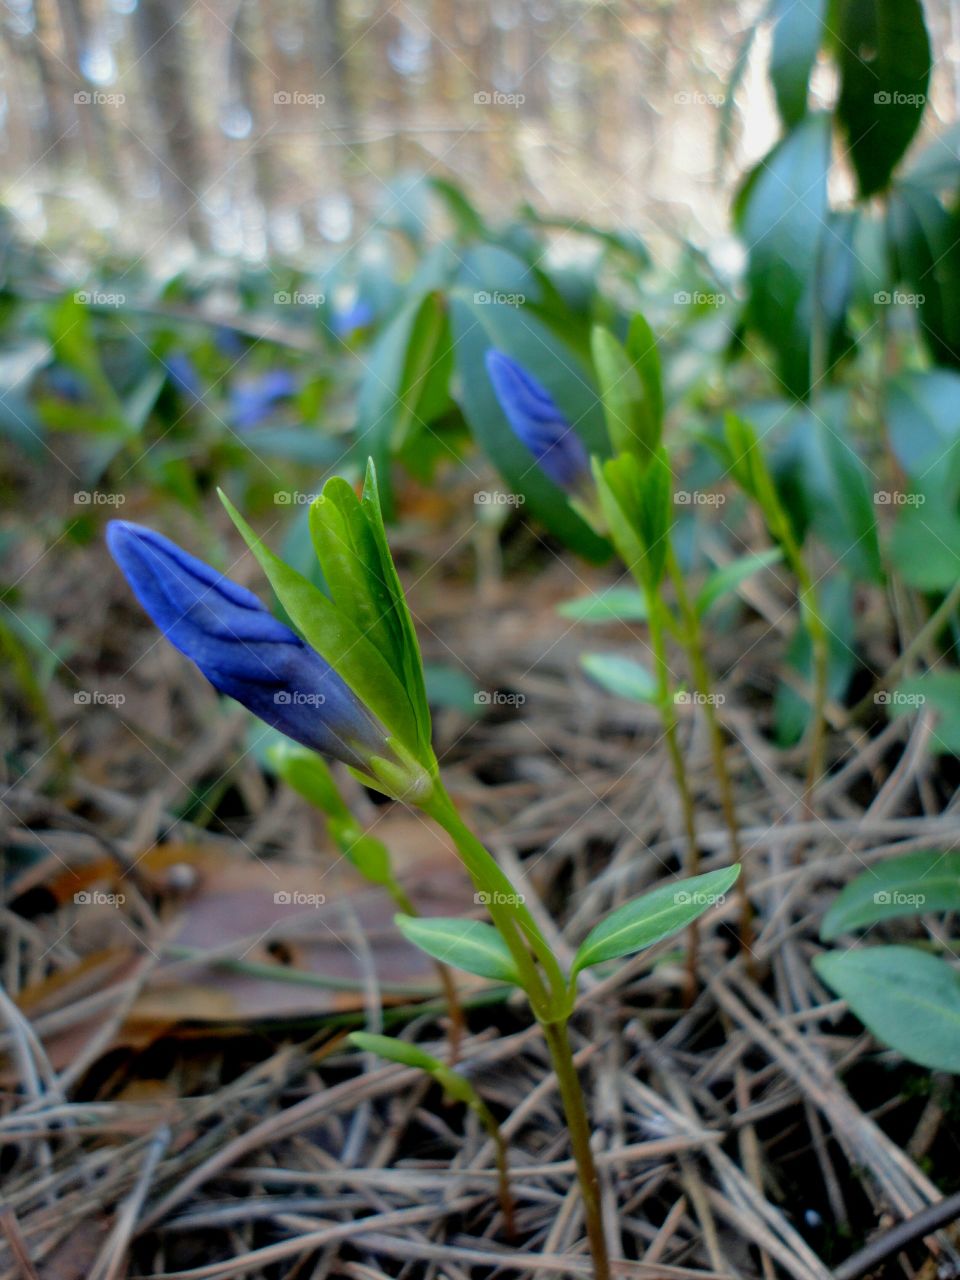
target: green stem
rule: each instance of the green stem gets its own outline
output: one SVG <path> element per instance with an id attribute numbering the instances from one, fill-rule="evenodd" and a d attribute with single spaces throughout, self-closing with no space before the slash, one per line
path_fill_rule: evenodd
<path id="1" fill-rule="evenodd" d="M 744 866 L 732 783 L 727 766 L 723 733 L 712 695 L 713 681 L 706 659 L 700 619 L 686 589 L 682 571 L 671 546 L 669 553 L 669 567 L 684 623 L 684 641 L 697 689 L 703 696 L 703 706 L 707 724 L 713 765 L 720 793 L 721 808 L 729 836 L 732 861 L 740 863 L 742 869 L 737 884 L 740 906 L 740 940 L 743 948 L 748 951 L 753 939 L 753 915 L 749 897 L 747 872 Z"/>
<path id="2" fill-rule="evenodd" d="M 658 593 L 640 582 L 646 593 L 648 605 L 648 626 L 655 660 L 659 709 L 669 756 L 681 803 L 687 843 L 686 875 L 698 874 L 700 860 L 693 801 L 687 778 L 677 733 L 677 717 L 673 694 L 673 686 L 667 661 L 664 628 L 665 607 Z M 687 997 L 691 1000 L 696 989 L 696 975 L 699 947 L 699 934 L 698 921 L 693 921 L 688 930 L 687 983 Z"/>
<path id="3" fill-rule="evenodd" d="M 609 1280 L 611 1273 L 604 1228 L 599 1180 L 590 1142 L 590 1130 L 582 1091 L 571 1051 L 566 1018 L 558 1021 L 541 1023 L 558 1082 L 558 1088 L 566 1119 L 583 1202 L 585 1225 L 594 1267 L 594 1280 Z"/>
<path id="4" fill-rule="evenodd" d="M 491 855 L 463 821 L 456 807 L 441 783 L 437 782 L 435 792 L 423 808 L 452 838 L 477 890 L 485 895 L 485 904 L 491 918 L 511 952 L 537 1020 L 569 1011 L 569 999 L 562 970 L 519 893 Z M 541 964 L 548 981 L 546 986 L 533 957 Z"/>

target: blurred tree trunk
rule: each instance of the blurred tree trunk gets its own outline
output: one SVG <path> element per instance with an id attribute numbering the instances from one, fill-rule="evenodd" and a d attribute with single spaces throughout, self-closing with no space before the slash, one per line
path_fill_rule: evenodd
<path id="1" fill-rule="evenodd" d="M 196 243 L 209 244 L 209 234 L 199 205 L 203 195 L 205 170 L 200 137 L 191 108 L 191 97 L 185 68 L 190 62 L 190 49 L 184 20 L 188 7 L 187 0 L 140 0 L 135 13 L 139 63 L 149 94 L 155 128 L 153 141 L 163 161 L 160 178 L 171 234 L 179 223 Z"/>

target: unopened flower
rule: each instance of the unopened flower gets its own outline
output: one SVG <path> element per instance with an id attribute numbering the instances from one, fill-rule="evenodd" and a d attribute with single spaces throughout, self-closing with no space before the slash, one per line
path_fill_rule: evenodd
<path id="1" fill-rule="evenodd" d="M 499 403 L 514 433 L 533 456 L 541 470 L 559 487 L 570 492 L 577 490 L 590 476 L 590 466 L 587 451 L 568 420 L 560 410 L 550 394 L 537 380 L 512 358 L 491 348 L 486 355 L 486 366 Z"/>
<path id="2" fill-rule="evenodd" d="M 272 615 L 255 595 L 151 529 L 124 521 L 111 521 L 106 532 L 109 549 L 144 609 L 175 647 L 193 660 L 217 691 L 231 696 L 268 724 L 303 745 L 356 767 L 366 768 L 371 757 L 389 755 L 385 731 L 339 675 L 291 629 Z"/>

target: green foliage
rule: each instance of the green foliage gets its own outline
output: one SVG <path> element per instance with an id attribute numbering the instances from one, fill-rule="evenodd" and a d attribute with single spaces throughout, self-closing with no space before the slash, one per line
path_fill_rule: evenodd
<path id="1" fill-rule="evenodd" d="M 724 869 L 667 884 L 622 905 L 593 928 L 579 948 L 574 959 L 571 972 L 573 979 L 583 969 L 642 950 L 680 931 L 721 900 L 740 874 L 739 864 Z"/>
<path id="2" fill-rule="evenodd" d="M 820 978 L 849 1004 L 852 1011 L 880 1041 L 891 1046 L 909 1060 L 934 1070 L 960 1072 L 960 974 L 946 961 L 909 946 L 877 946 L 842 952 L 832 952 L 818 956 L 813 963 Z"/>
<path id="3" fill-rule="evenodd" d="M 588 653 L 581 656 L 581 664 L 588 675 L 609 692 L 617 696 L 648 703 L 657 702 L 658 688 L 655 678 L 642 664 L 622 655 L 607 653 Z"/>
<path id="4" fill-rule="evenodd" d="M 960 910 L 960 853 L 947 853 L 935 850 L 915 852 L 881 862 L 857 877 L 839 894 L 822 921 L 820 935 L 823 941 L 833 941 L 842 934 L 871 926 L 882 920 L 926 913 Z"/>
<path id="5" fill-rule="evenodd" d="M 645 467 L 632 453 L 623 453 L 604 462 L 594 458 L 593 468 L 602 510 L 616 548 L 630 571 L 639 575 L 649 590 L 656 590 L 665 573 L 673 515 L 671 470 L 664 450 L 660 449 Z"/>
<path id="6" fill-rule="evenodd" d="M 590 624 L 600 624 L 612 621 L 631 622 L 646 620 L 647 614 L 647 604 L 644 594 L 633 587 L 612 587 L 600 593 L 592 594 L 567 601 L 557 607 L 558 615 L 570 620 Z"/>
<path id="7" fill-rule="evenodd" d="M 438 961 L 491 980 L 522 986 L 521 978 L 510 952 L 497 930 L 492 926 L 476 920 L 432 917 L 426 918 L 397 915 L 396 923 L 407 940 Z"/>

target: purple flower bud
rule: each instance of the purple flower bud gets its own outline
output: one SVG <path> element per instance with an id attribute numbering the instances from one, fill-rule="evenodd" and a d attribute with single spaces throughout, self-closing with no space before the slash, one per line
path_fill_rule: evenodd
<path id="1" fill-rule="evenodd" d="M 515 434 L 531 453 L 542 471 L 560 488 L 573 492 L 590 474 L 589 459 L 585 448 L 568 420 L 564 417 L 549 392 L 512 358 L 494 349 L 489 349 L 486 354 L 486 366 L 499 403 Z"/>
<path id="2" fill-rule="evenodd" d="M 259 718 L 301 744 L 356 767 L 365 767 L 369 757 L 387 755 L 386 733 L 342 679 L 315 650 L 269 612 L 255 595 L 151 529 L 123 521 L 110 521 L 107 531 L 108 547 L 147 614 L 177 648 L 192 659 L 217 690 L 236 699 Z"/>

